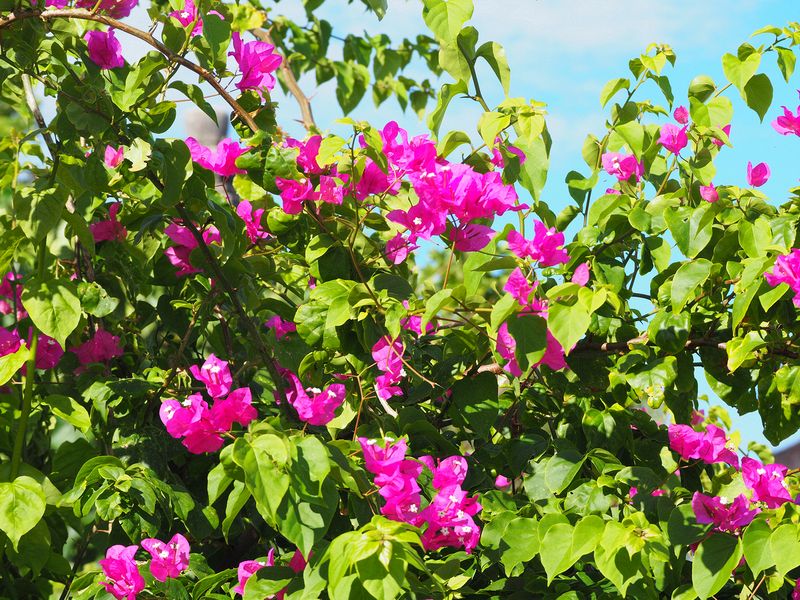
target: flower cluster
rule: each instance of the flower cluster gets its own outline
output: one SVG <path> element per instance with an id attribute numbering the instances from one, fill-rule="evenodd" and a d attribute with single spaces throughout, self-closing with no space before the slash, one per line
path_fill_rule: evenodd
<path id="1" fill-rule="evenodd" d="M 381 400 L 386 401 L 392 397 L 402 395 L 402 390 L 398 385 L 406 374 L 403 365 L 403 355 L 405 347 L 401 338 L 392 339 L 388 336 L 382 336 L 372 348 L 371 353 L 377 368 L 383 373 L 375 378 L 375 392 Z"/>
<path id="2" fill-rule="evenodd" d="M 270 233 L 263 228 L 261 222 L 265 209 L 254 209 L 251 203 L 247 200 L 241 200 L 236 207 L 236 213 L 241 218 L 245 225 L 245 231 L 252 244 L 258 244 L 260 240 L 270 237 Z"/>
<path id="3" fill-rule="evenodd" d="M 108 548 L 105 559 L 98 560 L 106 580 L 100 584 L 118 600 L 135 600 L 138 593 L 145 589 L 146 583 L 134 558 L 140 546 L 134 545 L 129 546 L 115 545 Z M 170 578 L 178 578 L 189 565 L 190 544 L 182 534 L 176 534 L 167 542 L 152 538 L 142 540 L 141 545 L 151 556 L 150 572 L 157 581 L 164 582 Z"/>
<path id="4" fill-rule="evenodd" d="M 283 320 L 279 315 L 275 315 L 267 320 L 264 325 L 269 329 L 273 330 L 278 341 L 290 333 L 296 332 L 296 327 L 295 322 Z"/>
<path id="5" fill-rule="evenodd" d="M 791 288 L 794 293 L 793 301 L 796 307 L 800 308 L 800 249 L 793 249 L 789 254 L 778 256 L 773 267 L 772 272 L 768 272 L 764 274 L 766 280 L 769 285 L 774 287 L 782 283 L 786 283 Z"/>
<path id="6" fill-rule="evenodd" d="M 90 59 L 102 69 L 105 70 L 123 67 L 125 63 L 122 53 L 122 48 L 121 43 L 117 40 L 113 28 L 106 31 L 93 30 L 86 33 L 84 37 L 86 41 Z"/>
<path id="7" fill-rule="evenodd" d="M 787 488 L 786 479 L 787 467 L 777 464 L 764 464 L 757 460 L 745 456 L 741 462 L 741 476 L 748 493 L 739 495 L 731 501 L 724 497 L 708 496 L 698 492 L 693 495 L 692 506 L 698 523 L 714 525 L 717 530 L 738 534 L 764 508 L 770 509 L 779 507 L 793 499 Z M 739 471 L 739 459 L 722 429 L 710 423 L 703 432 L 686 425 L 671 425 L 668 429 L 670 447 L 686 460 L 697 459 L 710 464 L 721 462 L 729 464 Z M 701 419 L 692 419 L 699 424 Z"/>
<path id="8" fill-rule="evenodd" d="M 401 439 L 395 441 L 387 438 L 383 447 L 375 440 L 359 437 L 359 442 L 362 448 L 366 469 L 372 473 L 379 493 L 386 501 L 381 508 L 381 513 L 391 519 L 425 528 L 421 540 L 425 549 L 431 551 L 446 547 L 462 547 L 470 554 L 480 539 L 480 529 L 473 518 L 481 509 L 476 495 L 471 497 L 461 487 L 467 473 L 467 462 L 462 456 L 453 456 L 437 462 L 432 456 L 423 456 L 418 460 L 406 458 L 407 448 L 406 440 Z M 432 475 L 432 487 L 436 492 L 429 504 L 422 509 L 421 489 L 418 480 L 426 466 Z"/>
<path id="9" fill-rule="evenodd" d="M 188 227 L 175 222 L 165 228 L 165 233 L 170 239 L 175 244 L 167 248 L 164 252 L 171 264 L 177 268 L 176 277 L 182 277 L 202 271 L 191 264 L 190 258 L 192 251 L 199 247 L 199 243 L 192 234 Z M 202 238 L 206 244 L 221 243 L 221 237 L 217 228 L 211 225 L 202 231 Z"/>
<path id="10" fill-rule="evenodd" d="M 387 173 L 370 159 L 366 159 L 364 172 L 355 185 L 347 186 L 349 178 L 336 172 L 335 166 L 323 172 L 316 160 L 321 141 L 317 135 L 304 142 L 292 140 L 287 145 L 298 148 L 297 165 L 304 177 L 297 181 L 277 178 L 276 183 L 281 192 L 284 211 L 290 214 L 299 214 L 304 201 L 318 201 L 341 204 L 343 197 L 350 194 L 362 201 L 371 195 L 398 194 L 402 180 L 408 181 L 416 194 L 418 200 L 408 208 L 392 210 L 387 215 L 387 219 L 405 228 L 387 243 L 386 256 L 394 265 L 404 261 L 420 239 L 429 240 L 435 236 L 445 236 L 456 250 L 468 252 L 483 249 L 489 242 L 494 232 L 489 225 L 476 221 L 489 221 L 509 210 L 518 210 L 525 207 L 517 204 L 518 198 L 513 186 L 504 184 L 499 172 L 479 173 L 468 165 L 452 163 L 437 156 L 435 143 L 425 135 L 412 138 L 394 122 L 389 122 L 380 133 L 387 162 Z M 315 187 L 308 177 L 318 175 L 319 184 Z"/>
<path id="11" fill-rule="evenodd" d="M 318 426 L 326 425 L 334 418 L 336 410 L 343 404 L 346 394 L 345 386 L 340 383 L 331 384 L 321 390 L 317 388 L 304 388 L 298 377 L 290 371 L 285 369 L 281 372 L 288 382 L 285 397 L 287 401 L 297 412 L 300 419 L 308 424 Z"/>
<path id="12" fill-rule="evenodd" d="M 796 115 L 785 106 L 782 106 L 783 111 L 783 115 L 777 117 L 771 124 L 775 131 L 783 135 L 788 135 L 793 134 L 800 137 L 800 106 L 798 106 L 797 113 Z"/>
<path id="13" fill-rule="evenodd" d="M 211 408 L 199 393 L 193 394 L 182 402 L 172 399 L 165 400 L 161 405 L 159 415 L 169 434 L 175 438 L 183 438 L 182 443 L 191 453 L 198 454 L 217 451 L 223 444 L 223 434 L 227 433 L 235 422 L 245 427 L 257 417 L 257 412 L 252 405 L 252 396 L 249 388 L 239 388 L 231 390 L 233 382 L 228 363 L 211 354 L 202 366 L 193 365 L 190 369 L 192 376 L 206 386 L 206 390 L 214 401 Z"/>
<path id="14" fill-rule="evenodd" d="M 232 591 L 243 596 L 245 592 L 245 587 L 247 582 L 256 572 L 265 567 L 270 567 L 275 565 L 274 549 L 270 548 L 265 561 L 249 560 L 241 562 L 238 566 L 237 573 L 237 586 Z M 298 548 L 294 553 L 287 566 L 292 569 L 295 573 L 301 573 L 305 568 L 307 561 Z M 285 590 L 280 590 L 274 597 L 280 600 L 285 597 Z"/>
<path id="15" fill-rule="evenodd" d="M 21 297 L 23 287 L 21 282 L 22 276 L 9 271 L 4 276 L 0 282 L 0 314 L 7 315 L 16 312 L 16 319 L 21 320 L 29 316 L 22 306 Z"/>

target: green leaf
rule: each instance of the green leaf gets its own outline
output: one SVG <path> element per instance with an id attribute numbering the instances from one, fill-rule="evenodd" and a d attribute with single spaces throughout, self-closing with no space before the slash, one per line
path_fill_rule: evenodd
<path id="1" fill-rule="evenodd" d="M 567 355 L 575 345 L 586 333 L 591 322 L 591 304 L 579 298 L 573 304 L 567 304 L 560 300 L 555 302 L 550 305 L 547 322 L 549 330 L 565 351 Z"/>
<path id="2" fill-rule="evenodd" d="M 505 50 L 501 44 L 494 42 L 486 42 L 480 46 L 476 53 L 476 57 L 484 58 L 496 75 L 502 86 L 506 97 L 509 93 L 510 81 L 510 70 L 507 59 Z"/>
<path id="3" fill-rule="evenodd" d="M 792 570 L 800 565 L 800 529 L 796 523 L 785 523 L 777 528 L 770 536 L 769 541 L 769 546 L 772 558 L 774 559 L 776 569 L 781 576 L 785 576 Z"/>
<path id="4" fill-rule="evenodd" d="M 479 119 L 478 130 L 484 142 L 489 148 L 493 148 L 495 144 L 495 140 L 501 131 L 510 125 L 511 117 L 498 112 L 484 112 Z"/>
<path id="5" fill-rule="evenodd" d="M 27 238 L 20 227 L 14 228 L 5 230 L 0 237 L 0 272 L 6 273 L 13 259 L 17 249 L 22 242 Z"/>
<path id="6" fill-rule="evenodd" d="M 792 48 L 776 47 L 777 55 L 777 62 L 780 70 L 786 82 L 788 83 L 794 71 L 796 62 L 796 56 Z"/>
<path id="7" fill-rule="evenodd" d="M 564 449 L 549 459 L 545 468 L 545 482 L 549 490 L 554 494 L 559 494 L 569 486 L 579 471 L 585 459 L 584 456 L 571 449 Z"/>
<path id="8" fill-rule="evenodd" d="M 471 139 L 465 132 L 456 130 L 454 131 L 449 131 L 445 136 L 440 139 L 437 145 L 437 153 L 440 157 L 445 158 L 451 154 L 455 149 L 463 145 L 471 146 Z"/>
<path id="9" fill-rule="evenodd" d="M 20 347 L 16 352 L 10 353 L 0 357 L 0 385 L 4 385 L 15 375 L 28 359 L 30 354 L 29 350 L 23 341 Z"/>
<path id="10" fill-rule="evenodd" d="M 370 77 L 369 70 L 363 65 L 356 63 L 343 63 L 335 62 L 337 82 L 336 93 L 337 100 L 345 115 L 353 111 L 360 102 L 366 92 Z"/>
<path id="11" fill-rule="evenodd" d="M 698 75 L 690 83 L 688 90 L 688 95 L 690 99 L 695 99 L 702 103 L 706 101 L 716 90 L 716 86 L 713 80 L 709 77 L 705 75 Z"/>
<path id="12" fill-rule="evenodd" d="M 498 388 L 497 379 L 494 374 L 486 372 L 457 381 L 452 387 L 451 405 L 450 414 L 455 421 L 471 429 L 478 436 L 482 438 L 488 436 L 497 418 L 500 408 L 498 401 Z"/>
<path id="13" fill-rule="evenodd" d="M 277 512 L 289 488 L 291 479 L 288 473 L 289 453 L 288 445 L 284 439 L 273 434 L 262 434 L 249 443 L 243 438 L 237 439 L 234 446 L 234 456 L 237 463 L 241 466 L 245 473 L 245 483 L 256 501 L 259 510 L 265 517 L 268 523 L 277 523 Z"/>
<path id="14" fill-rule="evenodd" d="M 104 317 L 110 314 L 115 310 L 119 303 L 118 299 L 108 295 L 105 289 L 95 282 L 79 282 L 77 290 L 83 310 L 87 313 L 100 318 Z"/>
<path id="15" fill-rule="evenodd" d="M 745 528 L 742 538 L 743 551 L 747 564 L 755 575 L 772 567 L 775 563 L 772 554 L 770 543 L 770 539 L 773 532 L 766 521 L 762 519 L 756 519 Z"/>
<path id="16" fill-rule="evenodd" d="M 0 483 L 0 528 L 10 539 L 15 550 L 21 537 L 36 526 L 44 514 L 46 506 L 45 496 L 41 485 L 29 476 L 19 476 L 14 481 Z"/>
<path id="17" fill-rule="evenodd" d="M 761 54 L 757 52 L 753 52 L 743 60 L 733 54 L 727 53 L 722 57 L 722 61 L 723 71 L 726 77 L 740 92 L 744 98 L 746 85 L 754 75 L 758 69 L 761 59 Z"/>
<path id="18" fill-rule="evenodd" d="M 88 411 L 74 399 L 61 395 L 49 395 L 44 400 L 44 404 L 48 405 L 54 414 L 68 422 L 78 429 L 85 433 L 91 428 L 91 420 Z"/>
<path id="19" fill-rule="evenodd" d="M 665 352 L 673 354 L 677 353 L 683 350 L 688 340 L 691 328 L 691 316 L 687 313 L 676 314 L 661 310 L 655 316 L 648 326 L 648 337 L 652 341 Z"/>
<path id="20" fill-rule="evenodd" d="M 707 105 L 693 97 L 690 97 L 690 114 L 692 119 L 696 124 L 711 127 L 720 127 L 730 124 L 733 114 L 733 106 L 731 100 L 724 96 L 719 96 L 711 99 Z"/>
<path id="21" fill-rule="evenodd" d="M 728 355 L 727 368 L 732 373 L 747 361 L 755 358 L 755 351 L 765 347 L 766 343 L 756 331 L 750 331 L 743 337 L 734 338 L 726 343 L 726 350 Z"/>
<path id="22" fill-rule="evenodd" d="M 546 550 L 541 555 L 541 561 L 547 575 L 547 581 L 549 586 L 557 575 L 567 570 L 577 559 L 573 560 L 572 553 L 573 528 L 570 524 L 559 523 L 552 526 L 548 529 L 541 542 L 542 547 Z"/>
<path id="23" fill-rule="evenodd" d="M 211 119 L 215 126 L 218 122 L 218 118 L 216 112 L 209 102 L 205 99 L 203 91 L 199 86 L 181 81 L 173 81 L 169 86 L 169 88 L 175 89 L 182 93 L 188 98 Z"/>
<path id="24" fill-rule="evenodd" d="M 231 40 L 231 24 L 220 16 L 210 13 L 203 16 L 203 30 L 202 41 L 208 44 L 211 50 L 211 57 L 213 65 L 216 69 L 221 71 L 225 69 L 228 48 Z"/>
<path id="25" fill-rule="evenodd" d="M 713 266 L 711 262 L 705 259 L 695 259 L 695 260 L 685 263 L 678 269 L 673 279 L 671 295 L 672 301 L 672 309 L 674 313 L 679 313 L 690 300 L 694 299 L 697 288 L 701 286 L 709 277 Z"/>
<path id="26" fill-rule="evenodd" d="M 473 16 L 473 0 L 423 0 L 423 19 L 438 40 L 448 43 L 454 42 L 463 25 Z"/>
<path id="27" fill-rule="evenodd" d="M 522 371 L 525 372 L 531 366 L 538 364 L 543 357 L 547 347 L 547 322 L 541 317 L 533 315 L 520 315 L 507 321 L 508 330 L 516 342 L 515 357 Z"/>
<path id="28" fill-rule="evenodd" d="M 377 16 L 379 20 L 382 20 L 386 13 L 388 6 L 387 0 L 365 0 L 367 5 Z"/>
<path id="29" fill-rule="evenodd" d="M 692 564 L 692 583 L 695 591 L 702 600 L 709 598 L 721 590 L 730 578 L 733 570 L 738 564 L 742 556 L 741 542 L 738 538 L 722 533 L 713 533 L 711 536 L 701 542 L 695 554 Z"/>
<path id="30" fill-rule="evenodd" d="M 65 198 L 55 190 L 50 189 L 42 192 L 19 194 L 14 194 L 13 212 L 14 216 L 22 230 L 28 238 L 35 242 L 43 240 L 49 233 L 53 232 L 61 219 L 61 215 L 65 206 Z"/>
<path id="31" fill-rule="evenodd" d="M 22 304 L 29 314 L 35 326 L 42 332 L 58 341 L 62 347 L 66 347 L 66 338 L 73 332 L 80 322 L 81 312 L 81 306 L 76 287 L 74 283 L 65 279 L 58 279 L 40 280 L 33 277 L 26 285 L 22 294 Z"/>
<path id="32" fill-rule="evenodd" d="M 609 81 L 605 84 L 600 94 L 600 103 L 603 108 L 613 96 L 622 89 L 629 89 L 630 85 L 629 79 L 625 78 L 617 78 Z"/>
<path id="33" fill-rule="evenodd" d="M 748 81 L 744 89 L 743 95 L 748 106 L 758 114 L 762 122 L 771 105 L 773 97 L 773 87 L 769 78 L 766 74 L 757 74 Z"/>
<path id="34" fill-rule="evenodd" d="M 463 81 L 459 81 L 451 84 L 443 84 L 437 96 L 437 101 L 433 111 L 430 114 L 427 121 L 428 127 L 434 135 L 438 135 L 439 130 L 446 111 L 449 104 L 454 97 L 459 94 L 463 94 L 467 93 L 467 84 Z"/>
<path id="35" fill-rule="evenodd" d="M 695 208 L 686 207 L 665 211 L 664 218 L 672 234 L 679 249 L 689 258 L 693 258 L 703 250 L 710 241 L 713 234 L 714 217 L 716 210 L 712 204 L 705 203 Z"/>

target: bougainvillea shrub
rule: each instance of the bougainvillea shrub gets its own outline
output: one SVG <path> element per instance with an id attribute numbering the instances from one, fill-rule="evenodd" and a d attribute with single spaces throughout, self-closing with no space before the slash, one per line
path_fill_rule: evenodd
<path id="1" fill-rule="evenodd" d="M 49 0 L 43 4 L 0 2 L 0 589 L 3 598 L 229 599 L 556 598 L 800 598 L 800 517 L 797 476 L 758 445 L 741 447 L 723 408 L 699 404 L 698 377 L 733 411 L 759 413 L 766 437 L 776 444 L 800 429 L 798 188 L 771 202 L 758 190 L 772 175 L 755 148 L 737 187 L 717 176 L 714 160 L 737 140 L 731 95 L 739 94 L 775 138 L 800 136 L 800 108 L 772 106 L 773 82 L 764 71 L 771 60 L 788 83 L 794 68 L 799 26 L 767 27 L 721 59 L 726 82 L 698 74 L 685 93 L 670 86 L 671 48 L 654 44 L 600 92 L 608 114 L 603 137 L 588 136 L 566 184 L 571 203 L 554 213 L 544 191 L 551 142 L 543 103 L 508 96 L 510 73 L 503 48 L 471 26 L 472 0 L 423 0 L 416 39 L 348 35 L 340 52 L 331 50 L 332 26 L 315 13 L 323 1 L 304 2 L 306 20 L 298 23 L 254 3 Z M 230 133 L 212 147 L 195 136 L 171 137 L 180 101 L 195 106 L 217 123 L 209 98 L 226 106 Z M 366 93 L 421 115 L 428 133 L 414 136 L 394 122 L 366 123 L 357 118 Z M 302 77 L 331 82 L 348 134 L 335 135 L 315 120 Z M 444 130 L 444 115 L 454 102 L 473 104 L 483 112 L 459 131 Z M 387 12 L 386 0 L 364 0 L 366 28 Z M 285 114 L 289 101 L 300 108 L 303 136 Z M 506 98 L 490 106 L 481 86 Z M 288 99 L 277 105 L 272 96 L 280 86 Z M 130 40 L 148 47 L 137 58 Z"/>

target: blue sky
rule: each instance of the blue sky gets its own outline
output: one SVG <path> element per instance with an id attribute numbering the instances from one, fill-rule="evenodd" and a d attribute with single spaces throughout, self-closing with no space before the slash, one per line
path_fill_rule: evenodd
<path id="1" fill-rule="evenodd" d="M 686 91 L 693 76 L 704 74 L 724 83 L 720 57 L 746 41 L 754 45 L 772 42 L 771 36 L 749 37 L 753 31 L 769 23 L 780 26 L 798 17 L 790 2 L 732 0 L 699 2 L 652 0 L 633 2 L 586 0 L 477 0 L 472 24 L 478 28 L 482 41 L 493 40 L 505 46 L 512 74 L 510 95 L 535 99 L 548 103 L 548 123 L 553 139 L 550 176 L 542 198 L 557 212 L 570 201 L 563 177 L 572 169 L 587 171 L 579 153 L 587 132 L 603 135 L 606 114 L 599 104 L 599 93 L 607 79 L 629 77 L 628 60 L 642 53 L 650 42 L 669 43 L 677 55 L 676 66 L 664 69 L 671 80 L 676 104 L 687 104 Z M 716 184 L 745 185 L 746 161 L 767 162 L 773 171 L 770 181 L 760 189 L 775 203 L 783 203 L 787 189 L 797 184 L 800 140 L 777 135 L 768 124 L 785 104 L 794 110 L 799 100 L 792 80 L 787 86 L 776 67 L 774 53 L 763 59 L 761 71 L 769 74 L 775 86 L 774 102 L 763 124 L 744 104 L 734 88 L 729 91 L 735 110 L 731 137 L 734 148 L 725 148 L 718 159 Z M 356 4 L 347 8 L 337 5 L 320 13 L 333 23 L 336 34 L 384 31 L 396 40 L 423 30 L 420 2 L 393 0 L 384 21 L 379 23 Z M 367 100 L 351 116 L 378 124 L 393 118 L 413 132 L 425 132 L 424 125 L 412 113 L 401 116 L 393 99 L 377 110 Z M 330 85 L 317 89 L 313 80 L 304 80 L 303 86 L 311 97 L 317 120 L 323 127 L 336 128 L 334 121 L 339 116 Z M 466 98 L 452 104 L 442 131 L 452 128 L 465 129 L 473 135 L 480 111 Z M 739 418 L 731 408 L 735 428 L 740 429 L 744 445 L 750 440 L 766 443 L 757 412 Z M 502 101 L 502 92 L 492 73 L 486 68 L 478 74 L 490 105 Z M 663 105 L 662 97 L 651 83 L 638 99 L 649 97 Z M 716 399 L 699 371 L 700 393 Z M 284 1 L 275 11 L 300 17 Z M 289 101 L 280 103 L 285 115 L 294 110 Z"/>
<path id="2" fill-rule="evenodd" d="M 605 82 L 615 77 L 629 77 L 628 60 L 642 53 L 650 42 L 671 44 L 677 56 L 676 66 L 663 70 L 671 78 L 676 104 L 686 104 L 686 88 L 693 77 L 703 73 L 722 83 L 721 56 L 747 41 L 755 45 L 772 42 L 770 35 L 752 39 L 750 33 L 767 24 L 781 26 L 798 17 L 795 2 L 780 0 L 500 0 L 475 0 L 475 12 L 471 23 L 480 31 L 481 41 L 492 40 L 505 46 L 512 73 L 510 94 L 548 103 L 548 124 L 553 140 L 550 175 L 542 197 L 556 213 L 570 201 L 563 177 L 572 169 L 586 172 L 580 150 L 587 133 L 603 135 L 606 115 L 599 102 L 599 94 Z M 744 105 L 735 89 L 728 90 L 735 109 L 731 139 L 734 147 L 723 149 L 717 161 L 716 184 L 745 185 L 746 161 L 767 162 L 773 171 L 770 181 L 760 189 L 776 204 L 784 202 L 787 189 L 797 184 L 800 138 L 779 136 L 768 124 L 779 113 L 781 104 L 794 109 L 799 103 L 794 80 L 787 85 L 777 70 L 774 53 L 762 60 L 761 71 L 769 74 L 775 86 L 775 97 L 764 123 Z M 328 0 L 317 15 L 332 22 L 334 34 L 343 38 L 347 33 L 387 33 L 395 42 L 425 31 L 419 0 L 390 0 L 386 18 L 381 23 L 357 1 L 347 6 L 343 0 Z M 300 85 L 311 98 L 316 119 L 321 129 L 346 133 L 346 127 L 334 123 L 342 115 L 335 101 L 333 83 L 317 87 L 313 78 L 303 78 Z M 350 116 L 379 125 L 393 119 L 415 134 L 427 130 L 412 112 L 402 114 L 393 98 L 376 110 L 368 96 Z M 475 136 L 480 109 L 469 99 L 454 100 L 441 130 L 462 129 Z M 291 121 L 300 117 L 296 103 L 276 90 L 272 99 L 279 101 L 278 120 L 292 135 L 303 136 L 302 128 Z M 766 443 L 757 413 L 734 419 L 745 443 L 750 440 Z M 490 106 L 502 101 L 502 91 L 490 69 L 480 68 L 479 78 Z M 272 5 L 274 13 L 304 20 L 301 0 L 282 0 Z M 140 41 L 126 37 L 124 44 L 126 58 L 131 62 L 148 50 Z M 146 28 L 149 23 L 142 5 L 130 16 L 133 24 Z M 653 87 L 643 87 L 641 95 L 663 105 L 661 94 Z M 168 135 L 186 137 L 184 121 L 181 116 Z M 426 77 L 426 70 L 412 65 L 409 75 Z M 700 375 L 701 393 L 714 396 Z M 341 43 L 331 39 L 332 53 L 341 52 Z M 179 76 L 191 82 L 195 79 L 184 73 Z M 600 181 L 601 190 L 613 181 Z M 449 81 L 446 74 L 439 83 Z"/>

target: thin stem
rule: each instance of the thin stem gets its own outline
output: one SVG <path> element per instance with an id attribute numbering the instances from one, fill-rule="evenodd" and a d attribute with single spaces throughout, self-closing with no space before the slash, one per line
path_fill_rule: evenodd
<path id="1" fill-rule="evenodd" d="M 18 476 L 21 464 L 27 430 L 27 425 L 32 407 L 33 385 L 35 377 L 35 369 L 38 340 L 38 331 L 35 325 L 32 325 L 32 332 L 29 355 L 26 365 L 26 370 L 22 401 L 21 411 L 13 448 L 10 469 L 10 476 L 12 480 Z M 43 278 L 45 270 L 46 239 L 40 242 L 37 255 L 37 264 L 39 280 Z"/>

